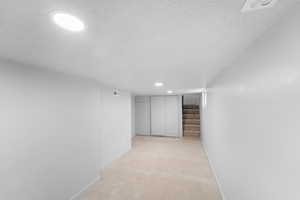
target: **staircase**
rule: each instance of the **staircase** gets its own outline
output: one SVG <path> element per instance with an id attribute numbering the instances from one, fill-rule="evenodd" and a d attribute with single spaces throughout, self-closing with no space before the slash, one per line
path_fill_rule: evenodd
<path id="1" fill-rule="evenodd" d="M 186 136 L 196 136 L 200 137 L 200 117 L 199 106 L 197 105 L 183 105 L 183 135 Z"/>

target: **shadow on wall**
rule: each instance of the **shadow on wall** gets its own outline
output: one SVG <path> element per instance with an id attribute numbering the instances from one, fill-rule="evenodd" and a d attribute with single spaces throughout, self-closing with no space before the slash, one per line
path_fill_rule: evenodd
<path id="1" fill-rule="evenodd" d="M 4 159 L 0 166 L 1 186 L 0 199 L 10 200 L 23 199 L 41 199 L 45 200 L 62 199 L 68 199 L 79 191 L 85 186 L 99 176 L 100 168 L 130 149 L 130 94 L 124 93 L 118 97 L 112 96 L 112 89 L 103 86 L 95 82 L 77 77 L 69 76 L 8 61 L 0 61 L 0 111 L 0 119 L 1 123 L 0 130 L 2 138 L 0 142 L 0 157 Z"/>
<path id="2" fill-rule="evenodd" d="M 252 46 L 244 54 L 232 67 L 221 74 L 209 85 L 207 107 L 204 111 L 203 118 L 204 129 L 202 135 L 203 143 L 218 177 L 219 182 L 224 194 L 224 199 L 233 200 L 289 200 L 300 199 L 300 192 L 298 188 L 300 162 L 298 158 L 300 135 L 299 137 L 300 125 L 299 121 L 300 111 L 300 58 L 299 54 L 300 50 L 300 21 L 299 4 L 292 12 L 265 34 Z"/>

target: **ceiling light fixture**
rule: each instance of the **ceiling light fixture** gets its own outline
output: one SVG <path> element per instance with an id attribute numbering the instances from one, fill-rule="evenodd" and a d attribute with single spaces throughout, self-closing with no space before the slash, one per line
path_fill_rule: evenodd
<path id="1" fill-rule="evenodd" d="M 273 0 L 260 0 L 260 4 L 263 6 L 266 6 L 272 3 Z"/>
<path id="2" fill-rule="evenodd" d="M 172 90 L 168 90 L 167 93 L 169 94 L 173 94 L 173 91 Z"/>
<path id="3" fill-rule="evenodd" d="M 241 11 L 244 12 L 252 11 L 261 9 L 270 8 L 276 4 L 277 0 L 246 0 L 246 1 Z"/>
<path id="4" fill-rule="evenodd" d="M 155 82 L 154 86 L 155 84 L 155 87 L 162 87 L 164 84 L 161 82 Z"/>
<path id="5" fill-rule="evenodd" d="M 53 15 L 53 20 L 55 23 L 56 24 L 62 28 L 66 29 L 67 30 L 76 32 L 81 31 L 83 31 L 85 28 L 85 26 L 83 22 L 78 18 L 72 15 L 65 13 L 56 13 L 54 14 Z"/>

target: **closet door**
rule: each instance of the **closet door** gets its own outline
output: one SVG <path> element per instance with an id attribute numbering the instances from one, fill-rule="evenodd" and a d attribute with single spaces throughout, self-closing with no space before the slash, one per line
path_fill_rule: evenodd
<path id="1" fill-rule="evenodd" d="M 177 96 L 165 96 L 165 110 L 164 108 L 165 116 L 165 125 L 164 136 L 179 137 L 179 111 L 180 113 L 179 104 L 179 100 Z"/>
<path id="2" fill-rule="evenodd" d="M 150 135 L 150 106 L 149 97 L 141 96 L 137 96 L 135 99 L 135 133 L 138 135 Z"/>
<path id="3" fill-rule="evenodd" d="M 152 96 L 151 99 L 151 135 L 163 136 L 164 134 L 164 112 L 165 103 L 164 102 L 164 97 L 162 96 Z"/>

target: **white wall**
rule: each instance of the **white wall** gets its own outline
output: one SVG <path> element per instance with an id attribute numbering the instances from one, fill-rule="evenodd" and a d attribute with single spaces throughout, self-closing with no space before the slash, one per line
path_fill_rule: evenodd
<path id="1" fill-rule="evenodd" d="M 298 5 L 289 16 L 285 16 L 280 23 L 276 25 L 250 47 L 240 59 L 229 69 L 220 74 L 209 86 L 207 100 L 207 106 L 203 111 L 204 126 L 202 132 L 202 140 L 216 174 L 226 200 L 291 200 L 300 199 L 299 181 L 300 177 L 300 144 L 300 65 L 300 14 Z"/>
<path id="2" fill-rule="evenodd" d="M 133 95 L 131 95 L 131 124 L 132 138 L 136 136 L 135 127 L 135 96 Z"/>
<path id="3" fill-rule="evenodd" d="M 101 155 L 102 163 L 101 167 L 106 167 L 111 162 L 126 152 L 131 148 L 131 140 L 132 136 L 131 123 L 131 95 L 125 92 L 121 92 L 121 96 L 112 96 L 112 88 L 102 88 L 102 101 L 103 109 L 99 113 L 102 117 L 101 125 L 102 123 L 101 132 Z"/>
<path id="4" fill-rule="evenodd" d="M 183 101 L 184 105 L 189 105 L 193 104 L 196 105 L 200 105 L 200 94 L 185 94 L 183 97 Z"/>
<path id="5" fill-rule="evenodd" d="M 85 186 L 99 176 L 100 168 L 130 149 L 130 94 L 124 93 L 119 97 L 114 97 L 111 90 L 95 82 L 29 67 L 6 61 L 0 61 L 0 68 L 0 157 L 1 161 L 0 168 L 0 199 L 11 200 L 66 200 L 79 191 Z"/>

